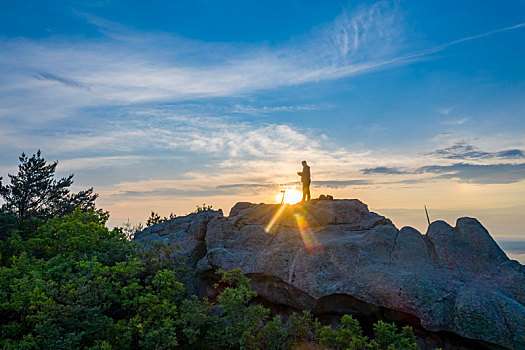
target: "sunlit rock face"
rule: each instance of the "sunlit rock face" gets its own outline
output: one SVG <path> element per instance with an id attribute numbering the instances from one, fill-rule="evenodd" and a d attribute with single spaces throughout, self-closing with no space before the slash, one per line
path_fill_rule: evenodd
<path id="1" fill-rule="evenodd" d="M 263 204 L 239 203 L 232 208 L 229 217 L 224 217 L 221 212 L 209 211 L 171 220 L 147 229 L 137 235 L 137 240 L 146 243 L 151 240 L 173 241 L 181 245 L 179 253 L 189 257 L 190 264 L 199 276 L 210 276 L 218 269 L 226 270 L 239 268 L 252 279 L 252 288 L 268 303 L 299 310 L 310 309 L 318 315 L 351 313 L 356 315 L 402 321 L 430 331 L 449 331 L 465 338 L 482 341 L 471 347 L 525 349 L 525 267 L 507 257 L 476 218 L 460 218 L 454 228 L 442 221 L 433 222 L 424 235 L 409 226 L 399 230 L 386 218 L 368 210 L 367 206 L 358 200 L 335 200 L 331 201 L 316 201 L 286 206 Z"/>

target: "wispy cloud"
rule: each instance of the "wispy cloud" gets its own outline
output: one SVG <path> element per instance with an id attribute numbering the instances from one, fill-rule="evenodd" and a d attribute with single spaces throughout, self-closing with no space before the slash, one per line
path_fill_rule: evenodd
<path id="1" fill-rule="evenodd" d="M 395 63 L 388 56 L 396 53 L 400 30 L 396 23 L 396 13 L 386 1 L 371 6 L 346 11 L 333 22 L 309 37 L 305 37 L 276 48 L 245 46 L 238 44 L 198 42 L 166 34 L 157 34 L 136 32 L 116 23 L 84 13 L 77 13 L 107 36 L 103 40 L 76 40 L 75 45 L 63 38 L 55 38 L 35 40 L 19 39 L 0 39 L 0 62 L 5 68 L 3 89 L 16 84 L 17 90 L 9 89 L 9 94 L 20 93 L 55 100 L 66 98 L 77 102 L 78 107 L 125 104 L 152 101 L 172 101 L 188 99 L 239 95 L 258 90 L 348 76 L 384 68 Z M 67 91 L 63 89 L 52 92 L 46 89 L 45 81 L 62 83 L 65 88 L 90 90 L 93 96 L 83 96 L 80 91 Z"/>
<path id="2" fill-rule="evenodd" d="M 39 79 L 44 80 L 54 81 L 65 85 L 69 87 L 84 89 L 88 91 L 91 91 L 89 87 L 79 82 L 69 79 L 63 78 L 61 77 L 53 74 L 42 72 L 34 74 L 36 75 L 34 76 Z"/>
<path id="3" fill-rule="evenodd" d="M 379 167 L 361 169 L 362 173 L 367 175 L 374 174 L 393 174 L 397 175 L 402 174 L 406 174 L 410 173 L 409 171 L 396 167 L 388 167 L 383 166 Z"/>
<path id="4" fill-rule="evenodd" d="M 312 111 L 327 110 L 331 107 L 324 105 L 289 105 L 267 106 L 262 106 L 240 105 L 236 104 L 232 110 L 232 113 L 249 114 L 266 114 L 278 112 L 287 112 L 308 111 Z"/>
<path id="5" fill-rule="evenodd" d="M 401 172 L 396 168 L 379 167 L 377 172 L 375 169 L 365 169 L 369 175 L 396 175 L 407 174 L 417 175 L 419 178 L 407 179 L 390 183 L 417 183 L 447 179 L 459 180 L 459 182 L 481 184 L 509 184 L 525 180 L 525 163 L 515 164 L 503 163 L 489 164 L 456 163 L 449 165 L 429 165 L 411 169 L 406 169 Z M 435 174 L 439 176 L 420 178 L 421 174 Z M 389 181 L 381 181 L 377 183 L 385 184 Z"/>
<path id="6" fill-rule="evenodd" d="M 449 115 L 453 108 L 451 107 L 446 107 L 448 108 L 443 108 L 439 109 L 438 113 L 445 115 Z"/>
<path id="7" fill-rule="evenodd" d="M 516 159 L 525 158 L 525 154 L 522 150 L 518 149 L 510 149 L 499 151 L 489 152 L 481 150 L 465 142 L 459 142 L 451 146 L 441 149 L 436 150 L 427 154 L 428 155 L 433 155 L 437 156 L 441 158 L 452 159 L 480 159 L 499 158 Z"/>
<path id="8" fill-rule="evenodd" d="M 502 32 L 522 28 L 524 23 L 456 40 L 414 53 L 405 53 L 407 46 L 403 35 L 402 16 L 391 2 L 381 1 L 369 6 L 361 6 L 354 9 L 347 9 L 331 23 L 314 31 L 310 34 L 276 47 L 264 45 L 244 45 L 236 43 L 206 43 L 162 33 L 143 33 L 89 14 L 78 12 L 79 18 L 96 26 L 106 37 L 99 39 L 74 39 L 53 37 L 41 39 L 0 39 L 0 104 L 4 107 L 0 112 L 0 118 L 11 119 L 22 118 L 37 122 L 74 115 L 79 109 L 164 101 L 176 101 L 248 94 L 254 91 L 342 78 L 420 61 L 450 46 Z M 449 122 L 458 125 L 464 123 L 465 119 Z M 22 102 L 31 99 L 31 105 Z"/>
<path id="9" fill-rule="evenodd" d="M 508 184 L 525 180 L 525 163 L 520 163 L 525 157 L 525 151 L 515 148 L 492 151 L 483 151 L 465 141 L 460 141 L 448 147 L 443 148 L 424 154 L 418 158 L 419 165 L 414 164 L 410 165 L 405 162 L 406 166 L 382 166 L 361 169 L 361 174 L 384 176 L 394 175 L 403 181 L 410 180 L 417 182 L 423 182 L 450 179 L 465 183 L 488 184 Z M 459 163 L 449 163 L 450 160 L 463 161 Z M 511 159 L 515 161 L 510 163 Z M 386 180 L 378 180 L 384 182 Z"/>
<path id="10" fill-rule="evenodd" d="M 83 169 L 95 169 L 105 167 L 116 167 L 124 165 L 136 165 L 147 158 L 143 156 L 139 156 L 128 155 L 124 156 L 109 156 L 89 157 L 73 158 L 60 160 L 57 167 L 57 170 L 62 171 L 69 171 Z"/>
<path id="11" fill-rule="evenodd" d="M 331 188 L 342 188 L 350 186 L 358 186 L 369 185 L 373 183 L 373 181 L 364 179 L 356 179 L 352 180 L 334 180 L 314 181 L 311 183 L 315 186 L 317 186 Z"/>
<path id="12" fill-rule="evenodd" d="M 251 183 L 248 183 L 244 184 L 237 184 L 219 185 L 214 188 L 219 189 L 263 189 L 274 188 L 278 186 L 279 185 L 273 184 L 267 184 L 261 183 L 263 184 Z"/>
<path id="13" fill-rule="evenodd" d="M 451 137 L 455 134 L 451 132 L 443 132 L 436 135 L 431 139 L 434 141 L 438 141 L 442 139 L 446 139 Z"/>
<path id="14" fill-rule="evenodd" d="M 440 179 L 457 179 L 463 182 L 481 184 L 508 184 L 525 180 L 525 163 L 519 164 L 492 164 L 484 165 L 464 163 L 458 163 L 456 164 L 443 166 L 435 165 L 422 167 L 418 169 L 418 172 L 438 174 Z"/>
<path id="15" fill-rule="evenodd" d="M 478 39 L 500 33 L 513 30 L 519 29 L 525 27 L 525 23 L 520 23 L 515 25 L 514 25 L 496 29 L 494 30 L 479 34 L 465 37 L 442 44 L 432 49 L 437 50 L 442 50 L 454 45 L 460 44 L 461 43 Z"/>
<path id="16" fill-rule="evenodd" d="M 443 121 L 442 124 L 447 125 L 462 125 L 466 123 L 469 119 L 470 118 L 461 118 L 459 119 Z"/>

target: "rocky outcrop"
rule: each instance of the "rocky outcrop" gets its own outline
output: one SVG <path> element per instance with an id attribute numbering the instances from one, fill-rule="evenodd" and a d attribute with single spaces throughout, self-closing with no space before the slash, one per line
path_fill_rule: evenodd
<path id="1" fill-rule="evenodd" d="M 135 234 L 134 240 L 141 243 L 149 248 L 155 242 L 160 242 L 165 244 L 172 243 L 178 245 L 177 255 L 185 257 L 190 266 L 194 265 L 206 254 L 205 241 L 205 237 L 208 223 L 214 219 L 219 218 L 223 218 L 223 214 L 221 210 L 217 211 L 207 210 L 196 213 L 192 213 L 186 216 L 174 218 L 151 226 Z"/>
<path id="2" fill-rule="evenodd" d="M 405 322 L 429 331 L 440 332 L 452 332 L 462 337 L 482 342 L 486 346 L 496 348 L 525 349 L 525 267 L 507 257 L 479 222 L 472 218 L 459 218 L 454 228 L 442 221 L 433 222 L 424 235 L 409 226 L 399 230 L 386 218 L 368 210 L 367 206 L 358 200 L 336 200 L 332 201 L 317 201 L 285 206 L 265 204 L 237 203 L 226 218 L 221 212 L 209 211 L 174 219 L 147 229 L 136 236 L 136 240 L 143 242 L 172 240 L 181 246 L 179 253 L 189 257 L 189 264 L 203 277 L 219 269 L 225 270 L 239 268 L 252 279 L 252 288 L 268 303 L 300 310 L 309 308 L 319 315 L 348 313 Z"/>

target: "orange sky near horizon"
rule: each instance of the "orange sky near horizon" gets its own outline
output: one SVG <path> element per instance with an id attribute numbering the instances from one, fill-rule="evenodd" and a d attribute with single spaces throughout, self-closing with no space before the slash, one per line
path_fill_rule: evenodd
<path id="1" fill-rule="evenodd" d="M 525 219 L 523 198 L 525 198 L 525 181 L 509 184 L 486 185 L 461 183 L 446 181 L 423 183 L 410 187 L 397 184 L 390 185 L 362 186 L 352 186 L 341 188 L 329 188 L 315 185 L 315 180 L 312 185 L 312 198 L 317 198 L 321 194 L 329 194 L 338 199 L 358 199 L 367 204 L 370 210 L 390 218 L 398 228 L 410 225 L 425 234 L 427 224 L 423 205 L 427 206 L 431 221 L 444 220 L 454 227 L 457 218 L 467 216 L 476 218 L 485 226 L 492 236 L 501 237 L 525 238 Z M 223 211 L 226 216 L 236 202 L 277 203 L 280 192 L 277 186 L 275 190 L 262 190 L 251 193 L 211 196 L 196 196 L 192 198 L 171 198 L 164 196 L 154 196 L 142 198 L 139 200 L 125 200 L 111 201 L 102 195 L 98 201 L 99 206 L 111 211 L 109 226 L 119 226 L 129 218 L 132 223 L 140 222 L 144 223 L 152 210 L 166 216 L 172 212 L 178 215 L 184 215 L 194 210 L 196 206 L 205 203 Z"/>

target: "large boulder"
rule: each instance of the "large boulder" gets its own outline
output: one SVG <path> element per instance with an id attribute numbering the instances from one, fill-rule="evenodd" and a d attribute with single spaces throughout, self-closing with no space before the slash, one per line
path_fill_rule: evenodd
<path id="1" fill-rule="evenodd" d="M 165 224 L 162 229 L 153 227 L 147 234 L 138 234 L 138 241 L 159 240 L 168 235 L 183 247 L 182 251 L 193 259 L 196 272 L 208 276 L 219 268 L 225 270 L 239 268 L 252 279 L 252 288 L 269 303 L 299 310 L 309 309 L 318 314 L 350 313 L 405 322 L 429 331 L 450 332 L 479 342 L 479 346 L 525 350 L 525 267 L 507 257 L 480 223 L 476 219 L 460 218 L 454 228 L 442 221 L 433 222 L 425 235 L 408 226 L 399 230 L 386 218 L 368 210 L 367 206 L 358 200 L 335 200 L 331 201 L 314 201 L 293 205 L 281 205 L 238 203 L 231 210 L 229 217 L 223 217 L 222 213 L 210 212 L 204 215 L 173 219 L 179 221 Z M 193 253 L 195 240 L 200 248 L 200 254 Z"/>
<path id="2" fill-rule="evenodd" d="M 155 242 L 160 242 L 164 244 L 176 244 L 178 248 L 172 258 L 184 257 L 189 267 L 194 267 L 201 258 L 206 254 L 205 237 L 208 223 L 215 218 L 223 217 L 223 211 L 205 210 L 196 213 L 192 213 L 181 217 L 176 217 L 148 227 L 142 231 L 136 233 L 134 237 L 135 241 L 141 243 L 146 247 L 150 247 Z"/>

